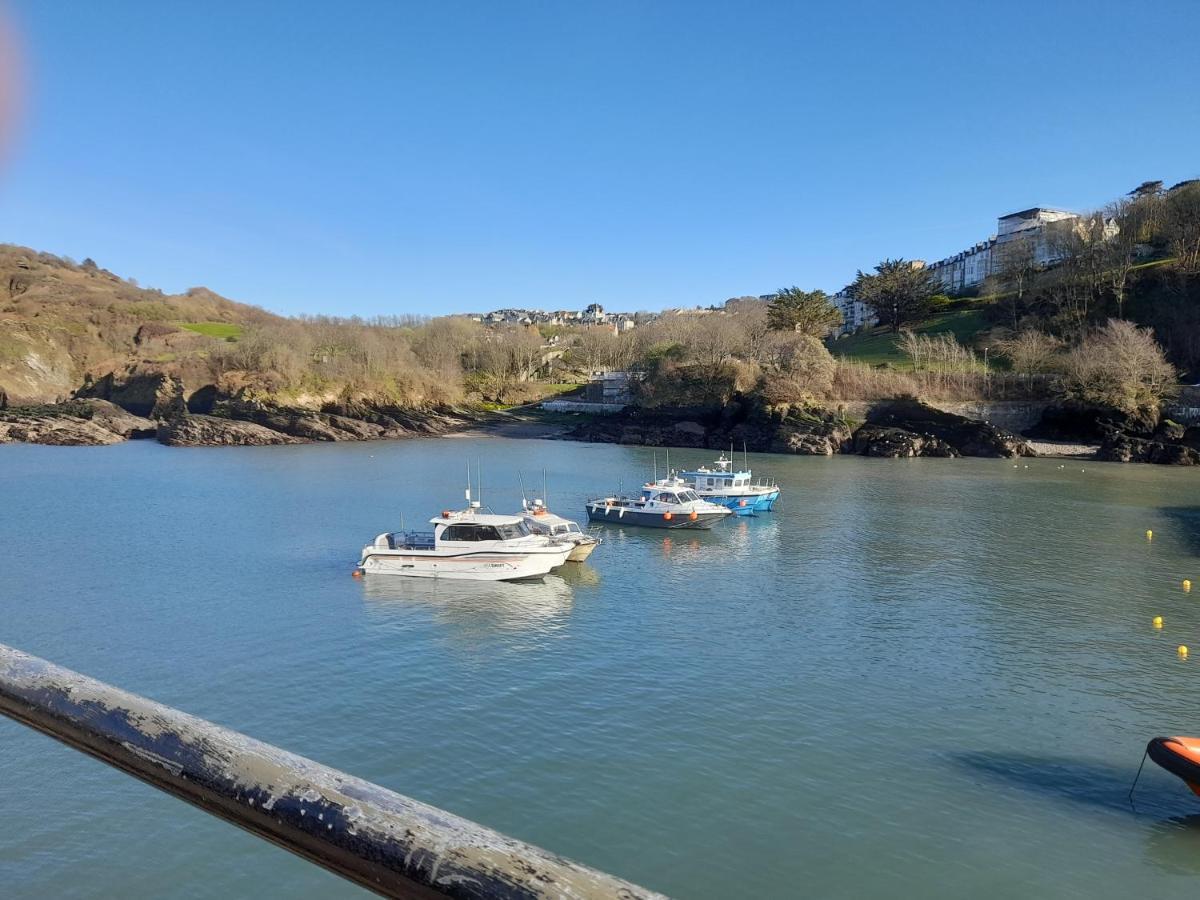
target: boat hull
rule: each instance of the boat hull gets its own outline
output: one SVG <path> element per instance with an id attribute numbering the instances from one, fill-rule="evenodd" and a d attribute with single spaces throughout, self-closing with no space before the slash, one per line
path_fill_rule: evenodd
<path id="1" fill-rule="evenodd" d="M 599 544 L 598 540 L 589 540 L 576 543 L 567 558 L 568 562 L 582 562 L 587 559 Z"/>
<path id="2" fill-rule="evenodd" d="M 587 512 L 590 521 L 603 523 L 669 529 L 710 529 L 718 522 L 728 517 L 729 512 L 695 512 L 695 519 L 688 513 L 672 514 L 668 520 L 662 512 L 643 511 L 617 505 L 609 505 L 602 503 L 588 503 Z"/>
<path id="3" fill-rule="evenodd" d="M 1184 781 L 1193 792 L 1200 796 L 1200 739 L 1177 737 L 1156 737 L 1149 742 L 1146 752 L 1150 759 L 1167 771 Z"/>
<path id="4" fill-rule="evenodd" d="M 778 500 L 780 493 L 779 489 L 773 489 L 767 492 L 751 494 L 733 494 L 713 492 L 697 491 L 703 500 L 725 506 L 730 509 L 737 515 L 742 516 L 751 515 L 758 512 L 767 512 L 772 511 L 774 503 Z"/>
<path id="5" fill-rule="evenodd" d="M 515 581 L 540 578 L 566 562 L 575 547 L 563 547 L 559 549 L 536 552 L 479 551 L 453 555 L 426 553 L 420 551 L 367 548 L 359 565 L 364 574 L 483 581 Z"/>

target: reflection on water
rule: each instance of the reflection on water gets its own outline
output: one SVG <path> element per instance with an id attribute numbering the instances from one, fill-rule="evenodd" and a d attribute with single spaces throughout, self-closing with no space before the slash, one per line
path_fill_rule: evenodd
<path id="1" fill-rule="evenodd" d="M 555 571 L 555 575 L 563 580 L 567 584 L 573 587 L 595 587 L 601 584 L 601 573 L 586 561 L 581 563 L 569 563 Z"/>
<path id="2" fill-rule="evenodd" d="M 560 627 L 570 614 L 573 600 L 573 588 L 564 578 L 552 573 L 540 581 L 497 582 L 405 577 L 367 574 L 362 580 L 364 596 L 377 612 L 387 614 L 391 607 L 422 607 L 432 610 L 439 622 L 478 629 L 498 628 L 506 631 L 535 630 L 544 631 Z"/>
<path id="3" fill-rule="evenodd" d="M 955 763 L 991 780 L 1021 788 L 1053 802 L 1066 802 L 1119 813 L 1158 816 L 1179 810 L 1182 798 L 1160 779 L 1151 780 L 1144 775 L 1135 794 L 1135 802 L 1131 807 L 1129 793 L 1137 768 L 1136 763 L 1127 769 L 1096 762 L 1064 757 L 1051 757 L 983 752 L 969 752 L 953 755 Z"/>

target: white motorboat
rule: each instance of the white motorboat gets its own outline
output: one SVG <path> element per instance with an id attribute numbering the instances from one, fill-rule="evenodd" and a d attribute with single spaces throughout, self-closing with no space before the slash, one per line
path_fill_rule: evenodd
<path id="1" fill-rule="evenodd" d="M 569 542 L 574 546 L 567 561 L 576 562 L 583 562 L 601 542 L 599 538 L 584 532 L 576 522 L 552 513 L 541 499 L 523 502 L 522 518 L 533 533 L 551 537 Z"/>
<path id="2" fill-rule="evenodd" d="M 366 574 L 384 574 L 414 577 L 496 581 L 510 581 L 539 578 L 564 564 L 576 547 L 576 543 L 532 532 L 522 516 L 507 516 L 481 512 L 478 503 L 471 503 L 467 509 L 459 511 L 444 510 L 440 516 L 430 520 L 432 531 L 383 533 L 363 549 L 359 569 Z"/>
<path id="3" fill-rule="evenodd" d="M 589 521 L 673 529 L 709 529 L 733 513 L 728 507 L 702 500 L 688 483 L 671 474 L 665 478 L 646 483 L 638 497 L 613 496 L 587 500 L 586 508 Z"/>

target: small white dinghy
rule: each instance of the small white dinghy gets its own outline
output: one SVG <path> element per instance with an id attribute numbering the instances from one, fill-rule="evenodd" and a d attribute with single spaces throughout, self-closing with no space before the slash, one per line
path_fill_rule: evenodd
<path id="1" fill-rule="evenodd" d="M 363 549 L 359 569 L 366 574 L 383 574 L 413 577 L 493 581 L 511 581 L 540 578 L 564 564 L 577 546 L 572 542 L 534 533 L 520 516 L 506 516 L 480 512 L 478 502 L 472 502 L 466 510 L 445 512 L 430 521 L 432 531 L 383 533 Z"/>
<path id="2" fill-rule="evenodd" d="M 534 533 L 562 540 L 572 544 L 573 548 L 567 559 L 571 562 L 583 562 L 601 542 L 599 538 L 582 531 L 578 523 L 551 512 L 540 498 L 523 503 L 522 518 Z"/>

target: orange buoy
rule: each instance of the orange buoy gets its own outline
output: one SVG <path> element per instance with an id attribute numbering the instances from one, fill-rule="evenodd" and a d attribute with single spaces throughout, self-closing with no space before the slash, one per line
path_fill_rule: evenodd
<path id="1" fill-rule="evenodd" d="M 450 518 L 451 514 L 451 510 L 443 510 L 441 514 L 442 518 L 446 518 L 446 519 Z"/>
<path id="2" fill-rule="evenodd" d="M 673 513 L 669 512 L 664 512 L 663 516 L 664 520 L 669 521 L 673 518 Z"/>
<path id="3" fill-rule="evenodd" d="M 357 569 L 352 572 L 352 578 L 360 578 L 362 575 L 362 571 Z"/>
<path id="4" fill-rule="evenodd" d="M 741 498 L 738 502 L 739 507 L 745 507 L 746 505 L 746 500 Z"/>
<path id="5" fill-rule="evenodd" d="M 694 510 L 689 513 L 689 519 L 694 521 L 698 519 L 698 513 Z"/>

